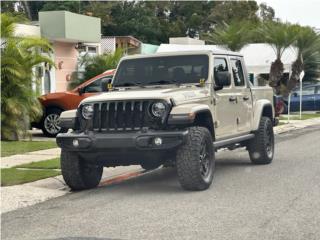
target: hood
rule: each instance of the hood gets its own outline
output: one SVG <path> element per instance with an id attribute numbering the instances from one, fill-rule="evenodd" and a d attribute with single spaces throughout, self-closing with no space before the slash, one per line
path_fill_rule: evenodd
<path id="1" fill-rule="evenodd" d="M 174 87 L 170 86 L 170 88 L 138 88 L 107 92 L 108 93 L 103 93 L 99 95 L 87 98 L 82 101 L 81 104 L 86 103 L 100 102 L 104 101 L 121 100 L 128 100 L 151 99 L 164 99 L 169 102 L 171 98 L 177 105 L 182 103 L 195 101 L 195 100 L 207 97 L 210 95 L 209 90 L 205 87 L 201 87 L 186 85 L 187 86 Z"/>

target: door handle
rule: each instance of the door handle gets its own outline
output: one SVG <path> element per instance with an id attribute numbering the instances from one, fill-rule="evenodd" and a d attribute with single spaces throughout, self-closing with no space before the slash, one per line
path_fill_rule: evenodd
<path id="1" fill-rule="evenodd" d="M 229 101 L 232 102 L 237 102 L 237 97 L 235 96 L 231 96 L 230 98 L 229 96 Z"/>
<path id="2" fill-rule="evenodd" d="M 248 96 L 244 96 L 243 99 L 245 101 L 249 100 L 249 97 Z"/>

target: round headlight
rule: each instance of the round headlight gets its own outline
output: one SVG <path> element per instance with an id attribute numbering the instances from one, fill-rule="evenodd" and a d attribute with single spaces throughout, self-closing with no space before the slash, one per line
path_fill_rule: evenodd
<path id="1" fill-rule="evenodd" d="M 151 109 L 152 114 L 156 117 L 159 117 L 160 118 L 164 116 L 166 112 L 166 105 L 162 102 L 156 102 L 152 104 Z"/>
<path id="2" fill-rule="evenodd" d="M 92 118 L 93 116 L 94 108 L 92 104 L 86 104 L 88 105 L 84 105 L 82 108 L 82 116 L 86 119 L 88 120 Z"/>

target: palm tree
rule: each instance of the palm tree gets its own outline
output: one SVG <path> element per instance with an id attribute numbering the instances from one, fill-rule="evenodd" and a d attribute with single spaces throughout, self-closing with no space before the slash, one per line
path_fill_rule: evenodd
<path id="1" fill-rule="evenodd" d="M 292 72 L 290 76 L 289 80 L 287 84 L 287 89 L 289 93 L 297 84 L 299 80 L 301 72 L 304 70 L 306 71 L 310 65 L 314 65 L 316 69 L 312 70 L 319 70 L 320 62 L 320 37 L 319 33 L 316 33 L 312 28 L 308 27 L 302 27 L 298 25 L 293 26 L 296 33 L 296 39 L 293 45 L 297 51 L 297 59 L 293 62 L 292 67 Z"/>
<path id="2" fill-rule="evenodd" d="M 43 53 L 49 54 L 52 50 L 51 46 L 47 40 L 36 38 L 14 37 L 14 25 L 16 20 L 15 18 L 5 14 L 1 14 L 1 34 L 2 38 L 1 49 L 1 86 L 2 90 L 1 99 L 1 126 L 1 139 L 8 140 L 16 140 L 21 136 L 25 134 L 28 127 L 28 117 L 30 121 L 34 120 L 41 115 L 41 107 L 36 97 L 35 93 L 32 89 L 32 85 L 34 77 L 33 68 L 38 65 L 45 62 L 52 64 L 54 64 L 49 56 L 45 56 Z"/>
<path id="3" fill-rule="evenodd" d="M 285 23 L 277 22 L 269 21 L 271 22 L 264 22 L 261 26 L 257 31 L 263 41 L 268 44 L 272 47 L 275 53 L 276 57 L 275 61 L 271 64 L 269 76 L 269 84 L 273 87 L 279 92 L 279 84 L 282 77 L 284 71 L 284 67 L 281 58 L 285 50 L 293 44 L 295 40 L 295 32 L 292 27 L 289 23 Z"/>
<path id="4" fill-rule="evenodd" d="M 207 42 L 218 45 L 228 50 L 235 51 L 239 51 L 247 44 L 252 41 L 252 30 L 257 26 L 251 22 L 245 21 L 234 21 L 229 24 L 223 23 L 219 25 L 210 33 L 204 35 L 204 38 Z"/>

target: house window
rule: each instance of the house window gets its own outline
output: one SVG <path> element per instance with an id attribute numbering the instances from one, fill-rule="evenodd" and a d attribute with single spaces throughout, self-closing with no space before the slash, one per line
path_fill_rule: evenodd
<path id="1" fill-rule="evenodd" d="M 97 53 L 97 47 L 89 46 L 88 47 L 88 52 L 91 53 Z"/>

